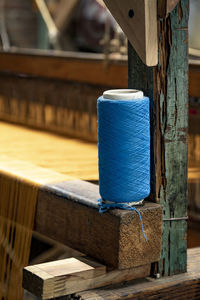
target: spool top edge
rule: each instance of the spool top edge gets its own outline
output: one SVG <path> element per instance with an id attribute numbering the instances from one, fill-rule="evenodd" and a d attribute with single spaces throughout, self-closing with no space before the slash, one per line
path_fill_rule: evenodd
<path id="1" fill-rule="evenodd" d="M 142 91 L 134 89 L 115 89 L 111 90 L 108 90 L 103 93 L 103 97 L 104 99 L 117 100 L 126 100 L 141 99 L 145 96 L 144 95 Z"/>

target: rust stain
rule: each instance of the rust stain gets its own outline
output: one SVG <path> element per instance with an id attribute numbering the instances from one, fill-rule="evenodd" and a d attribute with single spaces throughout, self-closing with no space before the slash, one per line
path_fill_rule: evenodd
<path id="1" fill-rule="evenodd" d="M 177 30 L 183 31 L 187 31 L 189 29 L 186 27 L 180 27 L 178 28 L 174 28 Z"/>
<path id="2" fill-rule="evenodd" d="M 175 141 L 173 140 L 175 139 L 165 139 L 165 144 L 167 144 Z"/>
<path id="3" fill-rule="evenodd" d="M 171 130 L 171 126 L 168 124 L 166 128 L 166 132 L 169 132 Z"/>
<path id="4" fill-rule="evenodd" d="M 188 129 L 187 131 L 187 128 L 179 128 L 178 131 L 180 132 L 187 133 Z"/>
<path id="5" fill-rule="evenodd" d="M 187 136 L 185 135 L 180 135 L 179 137 L 179 141 L 184 142 L 182 143 L 187 144 Z"/>

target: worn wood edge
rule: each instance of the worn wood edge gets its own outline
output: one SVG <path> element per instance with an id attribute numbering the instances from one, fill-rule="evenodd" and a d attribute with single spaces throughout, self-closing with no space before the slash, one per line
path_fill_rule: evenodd
<path id="1" fill-rule="evenodd" d="M 78 204 L 79 204 L 96 209 L 98 209 L 99 208 L 98 203 L 98 199 L 100 198 L 99 191 L 99 186 L 95 184 L 86 181 L 80 180 L 73 180 L 71 181 L 66 181 L 43 185 L 40 188 L 40 190 L 49 193 L 54 194 L 62 198 L 66 201 L 72 201 Z"/>
<path id="2" fill-rule="evenodd" d="M 153 1 L 149 4 L 148 3 L 149 0 L 146 0 L 147 4 L 145 7 L 146 11 L 145 12 L 146 16 L 145 31 L 145 44 L 146 50 L 145 48 L 146 56 L 146 61 L 142 61 L 146 63 L 147 66 L 156 66 L 158 63 L 158 44 L 157 25 L 157 0 Z"/>
<path id="3" fill-rule="evenodd" d="M 54 194 L 68 201 L 72 201 L 78 204 L 93 208 L 97 210 L 99 209 L 98 200 L 100 198 L 99 189 L 99 185 L 94 184 L 90 182 L 76 179 L 78 180 L 73 180 L 53 183 L 49 184 L 41 185 L 40 190 L 53 195 Z M 133 211 L 127 210 L 114 209 L 108 211 L 107 214 L 114 215 L 118 217 L 125 217 L 133 214 Z M 143 205 L 138 207 L 140 212 L 147 210 L 151 208 L 152 210 L 160 208 L 162 211 L 161 205 L 153 202 L 145 201 Z"/>
<path id="4" fill-rule="evenodd" d="M 31 58 L 36 57 L 45 57 L 55 59 L 59 58 L 70 59 L 70 58 L 79 59 L 99 61 L 102 61 L 104 58 L 104 54 L 100 53 L 89 53 L 85 52 L 69 51 L 56 50 L 38 49 L 21 48 L 15 47 L 10 47 L 9 50 L 4 50 L 0 49 L 0 55 L 4 54 L 8 55 L 25 56 L 30 56 Z M 116 55 L 110 54 L 109 58 L 113 61 L 117 61 L 122 63 L 127 61 L 127 55 L 121 56 L 116 59 Z"/>
<path id="5" fill-rule="evenodd" d="M 46 300 L 54 298 L 68 295 L 72 294 L 86 290 L 97 288 L 109 285 L 114 284 L 125 282 L 135 279 L 142 278 L 146 277 L 150 275 L 150 264 L 130 269 L 122 270 L 108 270 L 105 274 L 105 267 L 101 265 L 101 269 L 97 269 L 96 272 L 91 272 L 85 275 L 85 278 L 81 273 L 76 273 L 75 276 L 69 274 L 60 276 L 54 276 L 42 270 L 37 265 L 33 266 L 29 266 L 23 269 L 23 287 L 36 296 Z"/>
<path id="6" fill-rule="evenodd" d="M 44 263 L 32 266 L 25 267 L 23 270 L 23 287 L 35 295 L 44 299 L 50 299 L 56 297 L 62 296 L 73 293 L 77 290 L 79 290 L 79 283 L 86 280 L 105 275 L 106 271 L 106 267 L 100 264 L 95 262 L 88 259 L 81 259 L 72 257 L 66 259 Z M 66 272 L 65 274 L 63 268 L 66 264 Z M 71 273 L 67 268 L 72 266 Z M 53 268 L 57 270 L 53 273 Z M 59 267 L 61 267 L 60 274 L 59 271 Z"/>

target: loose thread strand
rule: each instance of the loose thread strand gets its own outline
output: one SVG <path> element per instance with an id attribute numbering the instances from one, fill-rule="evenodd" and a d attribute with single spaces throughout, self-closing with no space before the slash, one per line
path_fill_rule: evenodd
<path id="1" fill-rule="evenodd" d="M 98 198 L 99 212 L 99 213 L 103 213 L 107 212 L 110 208 L 117 208 L 125 210 L 129 210 L 136 211 L 140 219 L 141 227 L 143 235 L 145 239 L 146 242 L 147 240 L 147 238 L 145 233 L 143 224 L 141 214 L 137 208 L 136 210 L 136 207 L 128 205 L 129 204 L 121 203 L 113 203 L 107 204 L 109 203 L 104 203 L 104 201 L 100 198 L 99 200 Z"/>

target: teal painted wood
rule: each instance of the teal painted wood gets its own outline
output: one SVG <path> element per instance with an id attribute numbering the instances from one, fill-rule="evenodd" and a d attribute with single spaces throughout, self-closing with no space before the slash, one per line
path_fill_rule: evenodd
<path id="1" fill-rule="evenodd" d="M 188 0 L 181 0 L 179 4 L 167 18 L 158 20 L 159 42 L 159 63 L 157 67 L 149 68 L 145 67 L 129 44 L 129 87 L 143 89 L 145 94 L 151 98 L 151 185 L 152 189 L 151 198 L 163 205 L 163 218 L 166 219 L 179 217 L 183 217 L 187 215 L 187 140 L 188 118 L 188 30 L 188 21 L 189 5 Z M 187 245 L 187 221 L 163 221 L 162 257 L 159 267 L 159 271 L 164 275 L 170 275 L 185 272 L 187 257 L 186 253 Z"/>
<path id="2" fill-rule="evenodd" d="M 38 11 L 38 36 L 37 45 L 38 49 L 49 49 L 49 43 L 48 30 L 46 25 L 40 13 Z"/>

